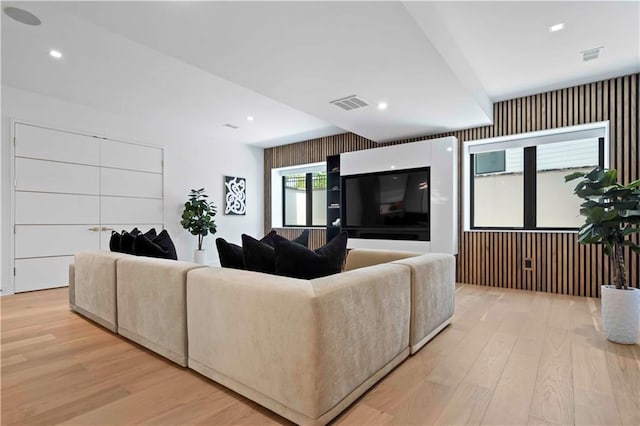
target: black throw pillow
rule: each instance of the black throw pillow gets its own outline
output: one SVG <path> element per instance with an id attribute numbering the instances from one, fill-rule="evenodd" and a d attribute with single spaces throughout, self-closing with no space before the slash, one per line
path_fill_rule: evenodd
<path id="1" fill-rule="evenodd" d="M 238 269 L 244 269 L 243 251 L 242 247 L 232 243 L 228 242 L 222 238 L 216 238 L 216 245 L 220 261 L 222 267 Z"/>
<path id="2" fill-rule="evenodd" d="M 140 232 L 136 227 L 130 232 L 128 232 L 123 230 L 121 235 L 120 242 L 120 252 L 127 254 L 134 254 L 133 246 L 136 236 L 140 234 Z"/>
<path id="3" fill-rule="evenodd" d="M 175 260 L 177 260 L 177 256 L 175 247 L 167 231 L 164 230 L 153 239 L 148 238 L 146 235 L 138 234 L 135 238 L 133 247 L 135 255 Z"/>
<path id="4" fill-rule="evenodd" d="M 121 252 L 121 234 L 115 231 L 112 231 L 111 236 L 109 243 L 109 247 L 111 252 Z"/>
<path id="5" fill-rule="evenodd" d="M 145 233 L 143 235 L 152 240 L 156 238 L 157 236 L 156 230 L 155 228 L 151 228 L 150 230 Z"/>
<path id="6" fill-rule="evenodd" d="M 292 240 L 289 240 L 273 231 L 271 231 L 275 234 L 271 237 L 270 241 L 272 242 L 271 246 L 274 248 L 277 242 L 286 241 L 290 241 L 298 244 L 308 248 L 308 244 L 309 230 L 304 229 L 301 235 L 296 238 Z"/>
<path id="7" fill-rule="evenodd" d="M 314 251 L 295 243 L 288 241 L 280 241 L 276 243 L 275 252 L 275 270 L 276 274 L 294 278 L 307 279 L 312 279 L 334 274 L 341 272 L 346 254 L 347 236 L 347 232 L 342 232 L 335 237 L 328 243 L 324 246 Z"/>
<path id="8" fill-rule="evenodd" d="M 263 238 L 258 241 L 260 242 L 268 245 L 271 247 L 275 247 L 275 243 L 278 238 L 283 238 L 283 237 L 278 236 L 275 230 L 271 230 L 268 234 L 266 234 Z"/>
<path id="9" fill-rule="evenodd" d="M 275 271 L 275 249 L 266 243 L 255 239 L 245 234 L 242 234 L 242 246 L 244 266 L 246 270 L 273 274 Z"/>

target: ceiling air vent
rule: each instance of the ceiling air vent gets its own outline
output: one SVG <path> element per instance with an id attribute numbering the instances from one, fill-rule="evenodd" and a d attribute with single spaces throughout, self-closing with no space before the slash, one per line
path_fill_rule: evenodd
<path id="1" fill-rule="evenodd" d="M 237 129 L 240 127 L 232 124 L 227 123 L 222 126 L 233 129 Z"/>
<path id="2" fill-rule="evenodd" d="M 331 101 L 330 103 L 346 111 L 349 111 L 367 106 L 369 104 L 362 99 L 357 97 L 356 95 L 351 95 L 353 96 L 348 96 L 343 98 Z"/>
<path id="3" fill-rule="evenodd" d="M 599 54 L 600 50 L 604 47 L 598 47 L 596 48 L 589 49 L 587 50 L 581 51 L 583 57 L 583 61 L 585 62 L 599 58 Z"/>

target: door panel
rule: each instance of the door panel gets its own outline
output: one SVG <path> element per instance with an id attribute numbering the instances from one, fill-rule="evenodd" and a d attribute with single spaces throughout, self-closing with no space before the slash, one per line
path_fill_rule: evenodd
<path id="1" fill-rule="evenodd" d="M 35 224 L 39 225 L 50 224 L 95 224 L 100 222 L 100 197 L 96 196 L 23 192 L 16 191 L 15 196 L 15 222 L 17 225 L 24 224 Z"/>
<path id="2" fill-rule="evenodd" d="M 94 231 L 88 229 L 99 225 L 17 225 L 15 237 L 15 258 L 39 257 L 71 255 L 82 250 L 99 250 L 100 236 L 99 228 Z"/>
<path id="3" fill-rule="evenodd" d="M 20 158 L 16 158 L 15 163 L 16 185 L 16 190 L 22 191 L 52 192 L 78 194 L 93 194 L 98 195 L 100 186 L 99 183 L 100 176 L 98 167 L 53 162 Z"/>
<path id="4" fill-rule="evenodd" d="M 140 223 L 163 223 L 163 203 L 161 199 L 155 199 L 112 197 L 102 197 L 101 207 L 101 217 L 103 223 L 119 223 L 123 224 Z"/>
<path id="5" fill-rule="evenodd" d="M 163 228 L 163 225 L 159 223 L 153 224 L 137 224 L 106 224 L 102 225 L 106 230 L 101 232 L 100 241 L 100 250 L 110 250 L 109 245 L 112 229 L 119 233 L 123 230 L 130 231 L 135 228 L 138 228 L 141 232 L 145 233 L 152 228 L 155 228 L 157 233 L 161 232 Z"/>
<path id="6" fill-rule="evenodd" d="M 15 230 L 14 241 L 15 291 L 20 292 L 68 285 L 68 265 L 73 262 L 73 254 L 83 250 L 109 250 L 110 229 L 122 230 L 136 227 L 144 231 L 153 227 L 160 231 L 163 227 L 163 149 L 97 138 L 20 123 L 15 123 L 15 187 L 14 192 Z"/>
<path id="7" fill-rule="evenodd" d="M 28 259 L 17 259 L 15 262 L 16 273 L 15 278 L 15 293 L 44 289 L 49 288 L 68 286 L 68 272 L 69 264 L 74 262 L 74 256 L 66 256 L 64 257 L 55 257 Z"/>
<path id="8" fill-rule="evenodd" d="M 163 165 L 162 166 L 163 154 L 161 149 L 126 143 L 111 141 L 102 141 L 101 150 L 101 165 L 104 167 L 110 167 L 151 172 L 162 173 Z"/>
<path id="9" fill-rule="evenodd" d="M 99 165 L 99 140 L 95 138 L 72 133 L 54 130 L 28 125 L 16 124 L 15 132 L 16 142 L 15 155 L 19 157 L 25 157 L 49 160 L 68 162 L 91 165 Z"/>
<path id="10" fill-rule="evenodd" d="M 141 172 L 103 168 L 101 171 L 101 189 L 102 195 L 111 196 L 118 196 L 141 197 L 162 199 L 162 174 Z"/>

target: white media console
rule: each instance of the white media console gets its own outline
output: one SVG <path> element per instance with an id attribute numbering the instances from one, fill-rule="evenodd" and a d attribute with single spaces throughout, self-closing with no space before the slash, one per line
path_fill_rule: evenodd
<path id="1" fill-rule="evenodd" d="M 340 176 L 346 176 L 397 170 L 430 167 L 430 241 L 419 241 L 388 239 L 371 239 L 349 238 L 348 248 L 360 248 L 402 250 L 420 252 L 435 252 L 457 254 L 458 239 L 458 142 L 456 137 L 441 138 L 340 154 Z"/>

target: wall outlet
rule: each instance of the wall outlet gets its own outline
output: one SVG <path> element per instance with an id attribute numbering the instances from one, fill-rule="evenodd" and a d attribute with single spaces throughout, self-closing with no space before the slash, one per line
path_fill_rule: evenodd
<path id="1" fill-rule="evenodd" d="M 531 258 L 525 258 L 524 261 L 524 269 L 527 270 L 532 270 L 533 268 L 533 259 Z"/>

